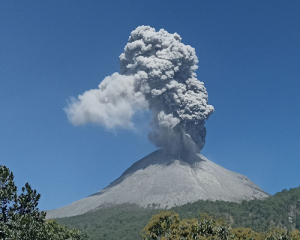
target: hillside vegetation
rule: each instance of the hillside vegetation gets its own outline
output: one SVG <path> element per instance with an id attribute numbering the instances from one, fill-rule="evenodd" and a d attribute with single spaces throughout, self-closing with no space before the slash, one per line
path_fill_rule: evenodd
<path id="1" fill-rule="evenodd" d="M 180 206 L 172 208 L 174 212 L 178 213 L 181 219 L 201 218 L 199 212 L 203 213 L 207 213 L 216 219 L 222 218 L 227 222 L 230 227 L 235 228 L 239 227 L 250 228 L 258 232 L 266 231 L 272 227 L 284 228 L 290 231 L 294 229 L 300 229 L 300 187 L 288 190 L 284 190 L 264 200 L 257 200 L 245 201 L 238 203 L 219 201 L 214 202 L 201 200 L 194 203 L 190 203 Z M 124 204 L 102 209 L 73 217 L 57 219 L 58 223 L 77 228 L 87 233 L 91 240 L 124 240 L 141 239 L 140 232 L 147 224 L 153 215 L 157 214 L 160 210 L 156 209 L 144 209 L 134 205 Z"/>
<path id="2" fill-rule="evenodd" d="M 276 193 L 274 196 L 271 196 L 264 200 L 259 200 L 243 201 L 242 203 L 238 203 L 218 201 L 214 202 L 201 200 L 191 204 L 187 204 L 179 207 L 171 208 L 179 214 L 181 218 L 197 218 L 199 212 L 204 212 L 209 214 L 215 218 L 222 218 L 226 220 L 231 227 L 244 227 L 251 228 L 256 231 L 265 231 L 272 227 L 286 228 L 287 230 L 300 229 L 300 187 Z"/>
<path id="3" fill-rule="evenodd" d="M 74 226 L 78 226 L 79 229 L 88 234 L 90 240 L 96 240 L 100 239 L 107 240 L 126 240 L 141 239 L 140 234 L 141 230 L 145 227 L 152 216 L 158 212 L 158 210 L 149 209 L 145 209 L 137 206 L 137 205 L 124 204 L 113 207 L 106 208 L 91 212 L 85 214 L 72 217 L 56 219 L 58 223 L 66 225 L 70 227 Z"/>

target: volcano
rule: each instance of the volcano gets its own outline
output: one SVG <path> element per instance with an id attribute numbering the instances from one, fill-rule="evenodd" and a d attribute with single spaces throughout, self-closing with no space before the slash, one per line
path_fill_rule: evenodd
<path id="1" fill-rule="evenodd" d="M 172 207 L 194 202 L 201 200 L 210 200 L 214 201 L 219 200 L 235 202 L 240 202 L 243 200 L 262 199 L 270 196 L 245 176 L 228 170 L 212 162 L 205 157 L 199 154 L 195 158 L 187 160 L 183 158 L 175 157 L 161 150 L 157 150 L 140 160 L 136 162 L 129 168 L 117 179 L 108 186 L 100 191 L 64 207 L 58 209 L 47 211 L 47 219 L 75 216 L 107 206 L 126 203 L 136 204 L 144 208 L 149 207 L 168 209 Z"/>

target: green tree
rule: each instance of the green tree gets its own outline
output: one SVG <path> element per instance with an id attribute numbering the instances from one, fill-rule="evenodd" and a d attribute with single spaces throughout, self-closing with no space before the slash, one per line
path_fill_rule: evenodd
<path id="1" fill-rule="evenodd" d="M 196 219 L 188 219 L 180 220 L 179 215 L 174 212 L 165 211 L 160 213 L 153 216 L 150 221 L 147 225 L 143 230 L 142 235 L 144 240 L 192 240 L 197 239 L 208 240 L 217 239 L 222 240 L 226 240 L 233 236 L 230 231 L 227 225 L 222 223 L 224 221 L 216 221 L 210 218 L 207 214 L 203 215 L 201 220 L 199 221 Z"/>
<path id="2" fill-rule="evenodd" d="M 82 240 L 87 239 L 86 235 L 76 229 L 70 230 L 63 226 L 61 226 L 54 221 L 46 221 L 45 219 L 46 213 L 37 209 L 38 202 L 41 196 L 27 183 L 25 185 L 22 189 L 22 192 L 18 197 L 17 192 L 17 188 L 14 183 L 14 174 L 5 166 L 0 165 L 0 240 L 33 240 L 31 239 L 39 240 L 67 240 L 65 239 Z"/>
<path id="3" fill-rule="evenodd" d="M 173 211 L 171 212 L 165 211 L 167 212 L 161 212 L 153 216 L 150 221 L 144 229 L 142 235 L 144 240 L 300 240 L 300 232 L 296 229 L 291 232 L 284 229 L 274 228 L 269 229 L 267 232 L 256 232 L 250 228 L 229 228 L 223 219 L 215 220 L 207 214 L 201 214 L 200 220 L 194 219 L 188 219 L 180 220 L 179 215 Z"/>

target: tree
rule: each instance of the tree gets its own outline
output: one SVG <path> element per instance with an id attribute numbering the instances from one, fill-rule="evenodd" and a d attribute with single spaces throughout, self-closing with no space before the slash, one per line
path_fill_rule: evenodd
<path id="1" fill-rule="evenodd" d="M 250 228 L 229 228 L 223 219 L 215 220 L 207 214 L 201 214 L 201 218 L 200 221 L 195 219 L 188 219 L 180 220 L 179 215 L 174 212 L 167 212 L 161 212 L 153 216 L 150 221 L 144 229 L 142 235 L 144 240 L 300 240 L 300 233 L 297 229 L 289 232 L 284 229 L 272 228 L 265 232 L 256 232 Z"/>
<path id="2" fill-rule="evenodd" d="M 5 166 L 0 165 L 0 239 L 3 240 L 33 240 L 31 239 L 40 240 L 67 240 L 65 239 L 82 240 L 87 239 L 86 235 L 76 229 L 70 230 L 63 226 L 58 225 L 55 221 L 46 221 L 45 219 L 46 213 L 37 209 L 38 202 L 41 196 L 37 191 L 32 189 L 28 183 L 22 188 L 22 192 L 18 197 L 17 192 L 17 188 L 14 183 L 14 174 Z"/>
<path id="3" fill-rule="evenodd" d="M 227 225 L 223 224 L 223 221 L 215 221 L 207 215 L 203 215 L 202 219 L 199 221 L 196 219 L 188 219 L 180 220 L 179 215 L 174 212 L 165 211 L 160 213 L 153 216 L 150 221 L 147 225 L 143 230 L 142 235 L 144 240 L 178 240 L 211 239 L 215 239 L 226 240 L 233 236 L 232 235 Z"/>

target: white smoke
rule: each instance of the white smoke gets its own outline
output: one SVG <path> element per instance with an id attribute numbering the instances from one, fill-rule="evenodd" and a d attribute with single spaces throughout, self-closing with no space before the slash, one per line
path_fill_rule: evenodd
<path id="1" fill-rule="evenodd" d="M 129 128 L 129 129 L 134 127 L 131 119 L 135 112 L 148 107 L 148 103 L 142 93 L 134 91 L 134 80 L 133 76 L 120 75 L 119 73 L 115 73 L 107 77 L 99 84 L 98 89 L 92 89 L 83 93 L 84 94 L 78 96 L 78 100 L 72 99 L 67 108 L 64 109 L 69 119 L 73 125 L 81 125 L 90 122 L 102 125 L 109 129 L 112 129 L 116 127 Z"/>
<path id="2" fill-rule="evenodd" d="M 70 121 L 75 125 L 84 124 L 88 122 L 98 123 L 110 129 L 115 127 L 130 128 L 134 126 L 131 120 L 135 112 L 144 108 L 152 109 L 153 119 L 150 124 L 152 131 L 149 135 L 149 140 L 159 147 L 174 154 L 190 152 L 199 152 L 204 147 L 206 132 L 204 124 L 215 108 L 208 104 L 208 95 L 203 83 L 196 78 L 196 72 L 198 60 L 193 47 L 181 43 L 181 38 L 177 33 L 171 34 L 162 29 L 157 32 L 149 26 L 141 26 L 132 31 L 124 51 L 120 56 L 121 75 L 115 72 L 111 77 L 107 77 L 99 84 L 99 89 L 86 91 L 83 95 L 79 95 L 78 100 L 73 100 L 65 110 Z"/>

